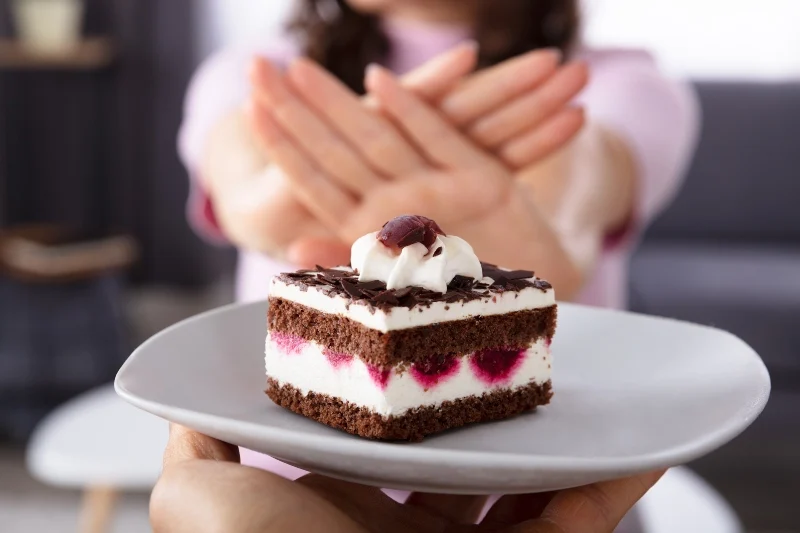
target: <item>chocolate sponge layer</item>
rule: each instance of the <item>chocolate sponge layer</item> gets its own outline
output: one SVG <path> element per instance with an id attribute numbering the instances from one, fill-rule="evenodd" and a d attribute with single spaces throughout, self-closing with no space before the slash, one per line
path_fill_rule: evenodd
<path id="1" fill-rule="evenodd" d="M 306 395 L 290 385 L 281 385 L 273 379 L 269 379 L 266 393 L 277 405 L 327 425 L 364 438 L 399 441 L 421 441 L 425 436 L 474 423 L 503 420 L 534 409 L 549 402 L 552 396 L 551 383 L 531 384 L 515 389 L 500 389 L 481 396 L 469 396 L 435 406 L 427 406 L 413 409 L 400 416 L 385 417 L 368 409 L 345 402 L 338 398 L 312 392 Z"/>
<path id="2" fill-rule="evenodd" d="M 326 313 L 280 298 L 270 298 L 268 317 L 268 326 L 270 330 L 300 337 L 317 343 L 335 352 L 356 355 L 368 363 L 383 368 L 393 367 L 399 364 L 411 364 L 428 359 L 432 356 L 448 354 L 465 355 L 490 348 L 526 348 L 535 341 L 544 338 L 552 338 L 555 332 L 557 316 L 557 306 L 498 315 L 482 316 L 383 333 L 367 327 L 346 317 Z"/>

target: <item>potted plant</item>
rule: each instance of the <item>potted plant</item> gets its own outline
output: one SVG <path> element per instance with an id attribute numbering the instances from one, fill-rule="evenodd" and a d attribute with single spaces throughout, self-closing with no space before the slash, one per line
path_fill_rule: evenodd
<path id="1" fill-rule="evenodd" d="M 83 22 L 84 6 L 84 0 L 13 0 L 13 10 L 18 37 L 25 46 L 37 52 L 44 53 L 62 53 L 66 50 L 75 46 L 80 42 Z"/>

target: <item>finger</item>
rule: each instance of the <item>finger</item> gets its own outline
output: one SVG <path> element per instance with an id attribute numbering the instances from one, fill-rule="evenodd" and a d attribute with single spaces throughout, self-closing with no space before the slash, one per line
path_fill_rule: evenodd
<path id="1" fill-rule="evenodd" d="M 401 80 L 402 85 L 413 92 L 421 98 L 430 102 L 437 101 L 455 88 L 457 84 L 477 66 L 478 52 L 478 45 L 473 41 L 468 41 L 449 50 L 429 61 L 413 71 L 405 75 Z"/>
<path id="2" fill-rule="evenodd" d="M 476 524 L 488 499 L 486 496 L 467 496 L 442 494 L 412 493 L 406 504 L 422 508 L 457 524 Z"/>
<path id="3" fill-rule="evenodd" d="M 337 129 L 344 139 L 358 151 L 374 169 L 386 176 L 393 177 L 401 177 L 418 171 L 425 166 L 425 161 L 412 146 L 387 119 L 365 107 L 360 99 L 338 80 L 308 59 L 299 59 L 291 65 L 287 76 L 297 92 L 316 112 Z"/>
<path id="4" fill-rule="evenodd" d="M 313 268 L 317 265 L 332 267 L 346 265 L 350 262 L 350 254 L 351 250 L 349 246 L 337 240 L 314 238 L 305 238 L 297 241 L 290 246 L 287 251 L 287 257 L 290 262 L 304 268 Z"/>
<path id="5" fill-rule="evenodd" d="M 516 169 L 520 169 L 536 163 L 553 154 L 566 145 L 578 135 L 585 125 L 586 117 L 584 109 L 577 107 L 568 107 L 547 120 L 543 124 L 502 146 L 498 152 L 505 163 Z"/>
<path id="6" fill-rule="evenodd" d="M 464 126 L 499 108 L 504 104 L 539 86 L 555 73 L 562 58 L 561 53 L 557 48 L 530 52 L 507 61 L 478 73 L 443 99 L 440 104 L 441 110 L 458 126 Z"/>
<path id="7" fill-rule="evenodd" d="M 658 480 L 663 476 L 664 472 L 660 471 L 626 479 L 604 482 L 559 492 L 541 514 L 541 520 L 554 526 L 554 531 L 568 533 L 588 531 L 595 533 L 612 533 L 624 517 Z"/>
<path id="8" fill-rule="evenodd" d="M 372 65 L 367 76 L 367 87 L 378 99 L 382 107 L 405 133 L 426 156 L 429 161 L 447 168 L 464 168 L 485 167 L 492 163 L 492 159 L 479 150 L 436 111 L 400 85 L 396 78 L 384 68 Z"/>
<path id="9" fill-rule="evenodd" d="M 356 206 L 354 199 L 309 161 L 308 157 L 297 147 L 293 141 L 262 106 L 255 104 L 250 109 L 250 116 L 257 139 L 271 161 L 282 169 L 287 179 L 291 182 L 298 197 L 309 210 L 319 219 L 333 228 L 339 227 L 343 217 Z"/>
<path id="10" fill-rule="evenodd" d="M 312 491 L 334 506 L 339 511 L 348 516 L 357 517 L 357 521 L 364 529 L 352 528 L 352 532 L 368 530 L 384 533 L 405 533 L 412 531 L 423 533 L 443 530 L 443 521 L 438 521 L 422 512 L 416 512 L 394 501 L 379 489 L 311 474 L 298 480 L 297 484 Z M 324 531 L 328 533 L 329 529 L 303 530 L 301 531 Z"/>
<path id="11" fill-rule="evenodd" d="M 327 533 L 351 533 L 363 530 L 360 524 L 306 487 L 261 470 L 224 463 L 205 461 L 195 461 L 180 464 L 166 472 L 155 487 L 150 500 L 150 516 L 154 533 L 200 533 L 209 532 L 270 533 L 323 531 Z"/>
<path id="12" fill-rule="evenodd" d="M 281 126 L 314 161 L 317 166 L 352 193 L 359 194 L 377 184 L 380 179 L 349 144 L 332 128 L 300 99 L 294 93 L 275 67 L 265 60 L 259 58 L 253 63 L 252 78 L 255 100 L 270 110 L 270 114 Z"/>
<path id="13" fill-rule="evenodd" d="M 512 526 L 516 524 L 538 518 L 550 502 L 556 493 L 554 492 L 547 492 L 545 493 L 503 496 L 497 502 L 489 511 L 484 519 L 481 523 L 482 526 L 487 527 L 499 528 Z"/>
<path id="14" fill-rule="evenodd" d="M 239 452 L 237 447 L 201 434 L 179 425 L 171 424 L 168 442 L 164 455 L 164 468 L 189 460 L 208 460 L 239 463 Z"/>
<path id="15" fill-rule="evenodd" d="M 561 69 L 539 88 L 523 96 L 489 116 L 480 119 L 469 128 L 469 136 L 484 146 L 497 147 L 525 131 L 535 127 L 560 110 L 576 97 L 588 82 L 588 69 L 584 63 L 574 63 Z"/>

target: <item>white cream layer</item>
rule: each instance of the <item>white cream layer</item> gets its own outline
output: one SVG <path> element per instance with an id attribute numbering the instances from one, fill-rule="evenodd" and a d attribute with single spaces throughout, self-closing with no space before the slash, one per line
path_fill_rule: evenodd
<path id="1" fill-rule="evenodd" d="M 554 289 L 545 291 L 532 287 L 516 292 L 510 291 L 493 294 L 489 297 L 462 303 L 458 302 L 454 303 L 436 302 L 427 307 L 418 306 L 414 308 L 396 307 L 386 312 L 379 309 L 370 309 L 367 305 L 355 303 L 350 299 L 339 296 L 328 296 L 313 286 L 303 290 L 294 284 L 286 284 L 276 277 L 271 283 L 270 296 L 285 299 L 325 313 L 338 315 L 348 318 L 369 328 L 384 332 L 404 329 L 480 316 L 497 315 L 520 311 L 549 307 L 556 304 Z"/>
<path id="2" fill-rule="evenodd" d="M 533 382 L 542 384 L 551 379 L 551 356 L 547 341 L 543 339 L 536 342 L 524 354 L 522 363 L 508 381 L 490 385 L 478 378 L 472 369 L 467 355 L 461 362 L 457 371 L 442 382 L 427 390 L 407 370 L 401 374 L 392 371 L 384 390 L 370 376 L 369 367 L 357 357 L 346 363 L 335 366 L 331 364 L 317 343 L 307 342 L 298 353 L 287 353 L 267 336 L 265 361 L 268 376 L 283 385 L 288 384 L 307 394 L 311 392 L 328 395 L 368 409 L 385 416 L 400 415 L 413 408 L 424 406 L 435 406 L 444 402 L 474 395 L 480 395 L 502 388 L 518 388 Z"/>

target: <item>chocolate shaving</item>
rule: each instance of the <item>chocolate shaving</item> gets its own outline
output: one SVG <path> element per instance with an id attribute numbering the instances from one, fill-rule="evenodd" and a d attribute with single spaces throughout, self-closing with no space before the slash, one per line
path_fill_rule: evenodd
<path id="1" fill-rule="evenodd" d="M 384 291 L 376 296 L 373 301 L 377 304 L 387 304 L 391 306 L 396 306 L 400 305 L 399 299 L 397 297 L 392 291 Z"/>
<path id="2" fill-rule="evenodd" d="M 348 280 L 342 279 L 340 282 L 342 287 L 347 294 L 353 298 L 357 300 L 363 298 L 363 294 L 361 288 L 356 285 Z"/>
<path id="3" fill-rule="evenodd" d="M 456 275 L 453 279 L 449 285 L 447 289 L 452 290 L 467 289 L 471 290 L 475 283 L 475 279 L 459 275 Z"/>
<path id="4" fill-rule="evenodd" d="M 412 288 L 402 288 L 404 289 L 395 290 L 394 293 L 395 297 L 400 299 L 405 297 L 411 294 L 412 290 Z"/>
<path id="5" fill-rule="evenodd" d="M 378 291 L 376 290 L 383 291 L 387 290 L 386 283 L 379 280 L 374 280 L 376 281 L 362 282 L 359 283 L 359 287 L 361 290 Z"/>
<path id="6" fill-rule="evenodd" d="M 291 273 L 281 274 L 280 279 L 285 283 L 297 286 L 304 292 L 309 287 L 314 287 L 329 296 L 341 296 L 366 305 L 373 311 L 377 309 L 386 311 L 396 307 L 405 307 L 409 309 L 427 307 L 434 303 L 441 302 L 448 304 L 463 303 L 488 298 L 503 292 L 518 292 L 526 288 L 534 287 L 545 292 L 553 288 L 548 282 L 541 280 L 531 281 L 534 272 L 521 270 L 513 271 L 505 271 L 492 264 L 482 264 L 484 278 L 490 278 L 494 281 L 490 284 L 464 276 L 456 276 L 449 285 L 447 293 L 440 293 L 419 287 L 412 287 L 389 290 L 383 281 L 360 282 L 358 271 L 330 269 L 319 267 L 315 270 L 303 270 Z"/>
<path id="7" fill-rule="evenodd" d="M 525 288 L 530 286 L 530 284 L 527 280 L 523 279 L 509 279 L 506 286 L 511 286 L 516 288 L 517 290 L 521 290 Z"/>
<path id="8" fill-rule="evenodd" d="M 504 273 L 505 278 L 509 280 L 514 280 L 529 279 L 534 277 L 534 272 L 530 271 L 520 270 L 505 272 Z"/>

